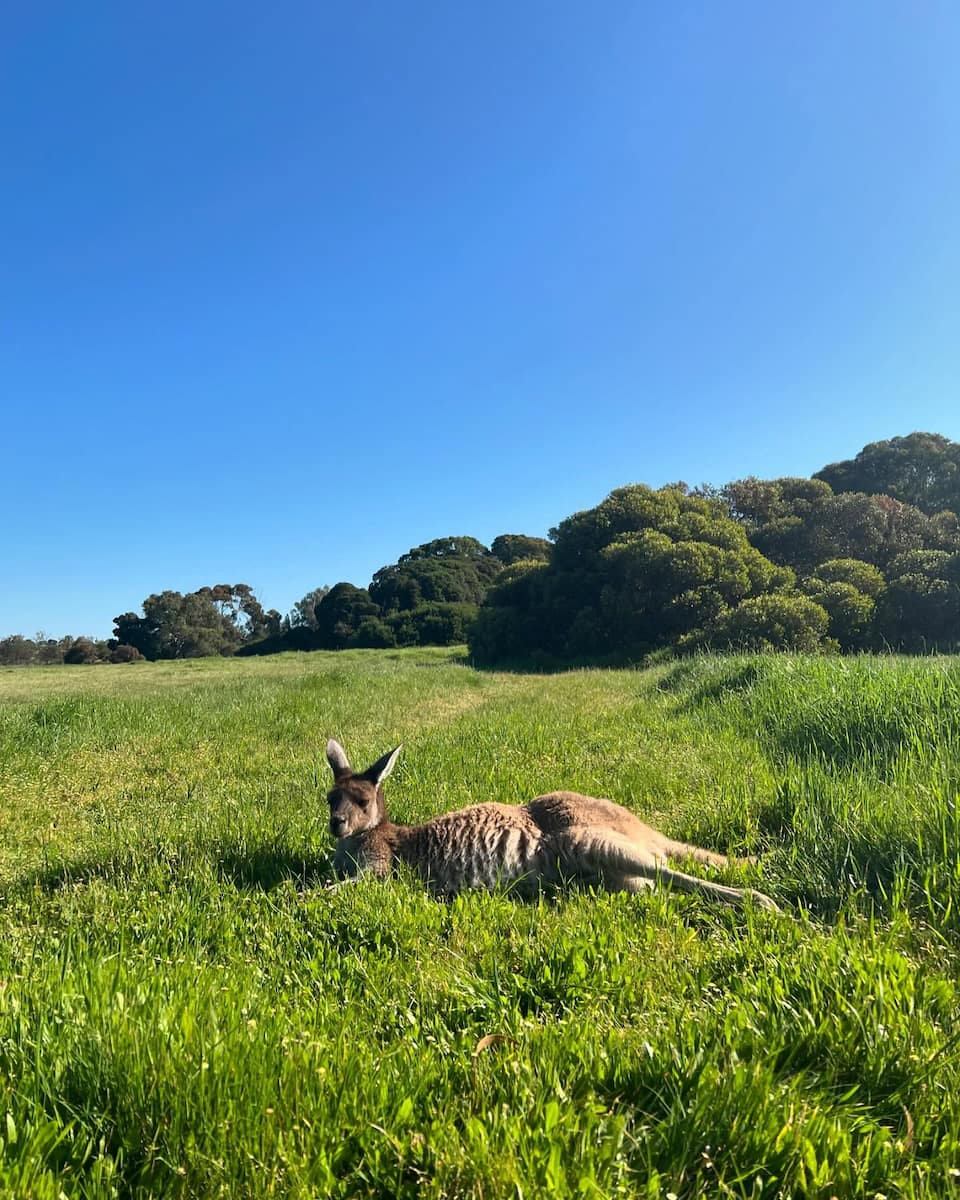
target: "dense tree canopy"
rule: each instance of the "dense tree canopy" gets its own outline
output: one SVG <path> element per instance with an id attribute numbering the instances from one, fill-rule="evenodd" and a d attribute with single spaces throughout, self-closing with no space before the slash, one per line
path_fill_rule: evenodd
<path id="1" fill-rule="evenodd" d="M 882 493 L 931 515 L 946 510 L 960 514 L 960 444 L 939 434 L 915 432 L 906 436 L 868 444 L 851 460 L 840 461 L 824 467 L 815 477 L 830 485 L 834 492 Z"/>
<path id="2" fill-rule="evenodd" d="M 279 634 L 242 646 L 238 653 L 271 653 L 284 649 L 339 649 L 464 643 L 490 587 L 504 567 L 504 560 L 515 555 L 543 557 L 550 546 L 545 540 L 512 533 L 495 539 L 499 556 L 470 536 L 448 536 L 415 546 L 376 572 L 367 591 L 347 582 L 309 592 L 294 607 Z"/>
<path id="3" fill-rule="evenodd" d="M 411 549 L 395 563 L 387 565 L 376 572 L 369 588 L 370 596 L 384 613 L 409 612 L 424 604 L 453 603 L 479 605 L 503 564 L 474 538 L 461 537 L 441 539 Z"/>
<path id="4" fill-rule="evenodd" d="M 746 526 L 752 543 L 767 557 L 804 575 L 815 571 L 819 564 L 832 559 L 855 558 L 882 567 L 897 555 L 911 549 L 946 545 L 953 535 L 947 522 L 934 520 L 916 508 L 887 496 L 850 493 L 835 495 L 824 480 L 778 479 L 765 481 L 751 478 L 728 484 L 722 491 L 732 516 Z"/>
<path id="5" fill-rule="evenodd" d="M 550 542 L 545 539 L 521 534 L 503 534 L 495 538 L 490 547 L 490 552 L 501 564 L 508 566 L 520 561 L 545 561 L 549 559 L 551 551 Z"/>
<path id="6" fill-rule="evenodd" d="M 366 589 L 361 589 L 348 582 L 339 582 L 327 592 L 316 606 L 315 617 L 315 630 L 319 647 L 330 649 L 342 649 L 351 645 L 364 622 L 379 617 L 379 609 Z"/>
<path id="7" fill-rule="evenodd" d="M 877 601 L 887 587 L 882 573 L 873 565 L 853 559 L 838 559 L 821 563 L 814 574 L 803 582 L 803 589 L 807 596 L 821 606 L 829 616 L 829 635 L 843 650 L 867 649 L 873 639 L 876 619 Z"/>
<path id="8" fill-rule="evenodd" d="M 611 655 L 640 656 L 701 630 L 747 598 L 793 585 L 793 572 L 769 561 L 749 543 L 745 529 L 730 517 L 721 500 L 694 495 L 676 487 L 654 490 L 641 484 L 615 490 L 600 506 L 570 516 L 553 531 L 554 546 L 549 564 L 531 564 L 505 575 L 481 610 L 471 644 L 479 659 L 495 660 L 532 652 L 558 659 Z"/>
<path id="9" fill-rule="evenodd" d="M 869 482 L 890 484 L 886 491 L 835 493 L 827 478 L 742 479 L 717 490 L 673 485 L 655 491 L 639 485 L 615 490 L 600 506 L 568 517 L 552 531 L 553 547 L 548 564 L 519 563 L 504 571 L 482 607 L 470 643 L 479 660 L 493 662 L 532 657 L 561 662 L 584 658 L 636 658 L 653 650 L 727 646 L 857 650 L 886 646 L 909 649 L 960 647 L 960 524 L 954 511 L 928 512 L 901 497 L 920 498 L 919 478 L 926 480 L 928 502 L 934 474 L 943 495 L 952 478 L 949 458 L 957 444 L 924 434 L 878 446 L 899 446 L 900 489 L 875 474 Z M 927 472 L 906 469 L 902 442 L 910 452 L 926 454 Z M 901 481 L 913 479 L 912 493 Z"/>
<path id="10" fill-rule="evenodd" d="M 475 538 L 467 536 L 450 536 L 452 537 L 439 538 L 412 548 L 397 560 L 402 564 L 429 559 L 489 559 L 490 551 Z"/>
<path id="11" fill-rule="evenodd" d="M 880 605 L 880 629 L 888 642 L 901 648 L 914 651 L 930 648 L 957 647 L 960 642 L 960 552 L 948 553 L 944 551 L 927 550 L 908 552 L 893 560 L 890 566 L 886 588 Z"/>

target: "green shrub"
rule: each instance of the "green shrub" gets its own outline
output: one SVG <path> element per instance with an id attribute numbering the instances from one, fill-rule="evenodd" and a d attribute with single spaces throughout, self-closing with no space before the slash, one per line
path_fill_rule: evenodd
<path id="1" fill-rule="evenodd" d="M 814 651 L 821 647 L 829 626 L 829 615 L 823 607 L 805 596 L 794 594 L 769 594 L 745 600 L 735 608 L 726 611 L 710 624 L 704 633 L 687 642 L 687 648 L 708 644 L 714 648 L 759 651 L 777 650 Z"/>

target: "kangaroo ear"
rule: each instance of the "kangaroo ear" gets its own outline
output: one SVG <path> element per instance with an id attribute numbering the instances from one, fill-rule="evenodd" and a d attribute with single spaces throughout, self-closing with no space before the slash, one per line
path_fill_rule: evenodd
<path id="1" fill-rule="evenodd" d="M 402 743 L 385 755 L 365 771 L 363 777 L 378 786 L 389 776 L 402 749 Z"/>
<path id="2" fill-rule="evenodd" d="M 335 780 L 352 773 L 352 769 L 346 754 L 341 745 L 335 739 L 330 739 L 327 744 L 326 751 L 326 756 L 333 773 Z"/>

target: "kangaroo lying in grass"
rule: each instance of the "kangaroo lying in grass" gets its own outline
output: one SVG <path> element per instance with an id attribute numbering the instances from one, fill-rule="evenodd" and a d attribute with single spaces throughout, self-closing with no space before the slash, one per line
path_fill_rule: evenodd
<path id="1" fill-rule="evenodd" d="M 509 887 L 530 894 L 543 887 L 578 881 L 615 891 L 639 891 L 660 881 L 722 902 L 740 905 L 749 897 L 763 908 L 777 910 L 777 905 L 761 892 L 722 885 L 673 870 L 666 865 L 670 855 L 722 867 L 730 861 L 726 857 L 668 838 L 613 801 L 567 792 L 552 792 L 522 805 L 484 803 L 442 815 L 417 826 L 402 826 L 389 821 L 380 787 L 393 768 L 402 747 L 396 747 L 363 772 L 355 774 L 341 745 L 332 738 L 327 745 L 327 757 L 335 779 L 329 795 L 329 829 L 338 842 L 334 865 L 339 876 L 369 874 L 385 878 L 397 863 L 404 863 L 418 873 L 432 890 L 450 895 L 469 888 Z"/>

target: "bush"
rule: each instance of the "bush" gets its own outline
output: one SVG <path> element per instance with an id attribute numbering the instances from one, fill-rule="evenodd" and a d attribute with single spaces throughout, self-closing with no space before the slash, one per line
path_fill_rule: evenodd
<path id="1" fill-rule="evenodd" d="M 842 650 L 857 650 L 866 649 L 870 642 L 876 605 L 874 599 L 847 582 L 826 583 L 819 579 L 813 579 L 804 587 L 807 596 L 826 611 L 829 617 L 829 634 Z"/>
<path id="2" fill-rule="evenodd" d="M 419 607 L 409 614 L 416 630 L 419 645 L 457 645 L 467 642 L 471 630 L 477 618 L 478 606 L 470 603 L 438 603 Z"/>
<path id="3" fill-rule="evenodd" d="M 354 635 L 350 638 L 348 643 L 351 648 L 368 648 L 377 649 L 395 647 L 396 639 L 391 627 L 378 617 L 369 616 L 362 619 Z"/>
<path id="4" fill-rule="evenodd" d="M 863 594 L 877 600 L 885 586 L 884 576 L 876 566 L 860 560 L 847 558 L 830 560 L 820 564 L 816 569 L 814 578 L 826 584 L 841 583 L 850 585 Z"/>
<path id="5" fill-rule="evenodd" d="M 771 594 L 750 598 L 716 618 L 702 634 L 684 640 L 684 648 L 689 649 L 707 646 L 718 649 L 736 649 L 746 651 L 782 650 L 808 652 L 821 649 L 829 624 L 829 616 L 825 608 L 806 597 L 794 594 Z"/>
<path id="6" fill-rule="evenodd" d="M 128 663 L 138 661 L 143 661 L 143 656 L 137 648 L 127 644 L 120 644 L 111 648 L 109 656 L 110 663 L 117 664 Z"/>
<path id="7" fill-rule="evenodd" d="M 98 659 L 97 647 L 89 638 L 77 637 L 65 651 L 63 659 L 65 664 L 74 665 L 96 663 Z"/>

